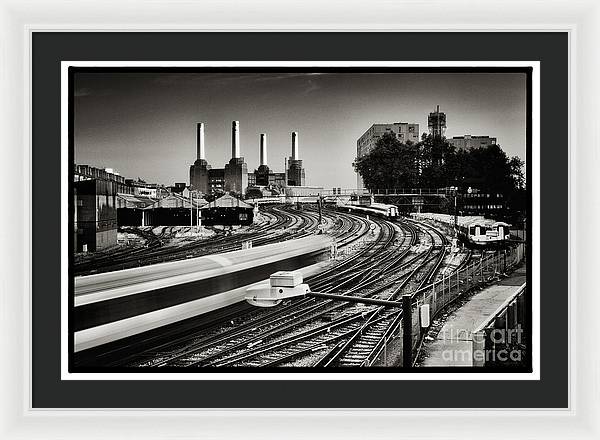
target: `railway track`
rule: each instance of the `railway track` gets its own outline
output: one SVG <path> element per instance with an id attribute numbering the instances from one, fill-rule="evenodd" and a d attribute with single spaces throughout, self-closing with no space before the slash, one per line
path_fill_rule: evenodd
<path id="1" fill-rule="evenodd" d="M 115 356 L 119 359 L 114 365 L 122 365 L 132 359 L 147 357 L 151 358 L 156 357 L 156 352 L 162 350 L 169 352 L 175 350 L 178 346 L 193 343 L 199 336 L 204 337 L 207 333 L 205 324 L 200 327 L 204 330 L 196 330 L 186 322 L 169 328 L 163 333 L 148 335 L 148 339 L 144 340 L 142 346 L 147 343 L 153 347 L 147 356 L 143 353 L 129 354 L 132 350 L 125 346 L 107 347 L 107 351 L 97 354 L 103 358 L 102 364 L 112 365 Z M 327 232 L 335 237 L 341 248 L 354 244 L 368 234 L 370 223 L 363 218 L 352 215 L 341 214 L 331 211 L 323 212 L 323 218 L 327 220 Z M 296 212 L 291 208 L 292 213 L 300 217 L 308 217 L 302 221 L 296 220 L 291 224 L 305 225 L 307 230 L 298 232 L 309 235 L 313 233 L 312 227 L 318 223 L 318 212 L 314 210 L 306 210 L 307 212 Z M 248 314 L 247 310 L 243 320 L 249 320 L 254 315 L 264 315 L 265 309 L 252 309 Z M 340 262 L 336 265 L 349 265 L 353 260 L 349 258 Z M 295 308 L 300 309 L 304 306 L 299 303 L 294 303 Z M 223 321 L 218 321 L 220 325 L 226 325 Z M 266 316 L 265 320 L 270 320 L 270 316 Z M 236 322 L 239 320 L 234 318 Z"/>
<path id="2" fill-rule="evenodd" d="M 209 334 L 188 336 L 163 344 L 129 359 L 126 365 L 152 367 L 206 367 L 249 366 L 304 365 L 329 366 L 338 365 L 361 366 L 378 347 L 387 330 L 398 317 L 398 311 L 392 312 L 381 307 L 355 305 L 311 298 L 292 300 L 279 309 L 272 310 L 231 328 Z M 401 226 L 377 219 L 368 222 L 362 217 L 353 215 L 351 219 L 336 219 L 340 224 L 337 233 L 340 241 L 347 240 L 348 246 L 356 240 L 356 228 L 363 230 L 363 235 L 368 233 L 368 224 L 377 224 L 378 236 L 353 255 L 307 281 L 313 290 L 370 297 L 392 299 L 405 289 L 420 274 L 418 283 L 422 285 L 438 270 L 445 251 L 445 237 L 424 226 L 406 222 Z M 428 245 L 425 251 L 413 252 L 417 243 Z"/>
<path id="3" fill-rule="evenodd" d="M 349 315 L 344 314 L 339 318 L 344 325 L 336 326 L 334 334 L 323 334 L 323 327 L 306 331 L 301 338 L 295 336 L 285 341 L 277 341 L 255 353 L 249 353 L 228 359 L 214 366 L 227 366 L 244 360 L 243 366 L 274 366 L 292 362 L 300 356 L 314 356 L 315 352 L 325 352 L 311 365 L 322 367 L 356 367 L 367 366 L 373 361 L 378 350 L 386 341 L 387 336 L 401 317 L 401 312 L 379 307 L 368 307 Z M 399 277 L 403 282 L 385 297 L 389 300 L 396 300 L 398 295 L 420 271 L 426 272 L 418 284 L 417 289 L 425 283 L 439 268 L 439 263 L 443 260 L 446 241 L 444 235 L 436 234 L 439 239 L 440 248 L 435 257 L 431 258 L 434 246 L 422 256 L 424 263 Z M 418 258 L 406 263 L 404 267 L 410 267 Z M 426 230 L 434 245 L 434 234 Z M 331 332 L 329 325 L 324 326 Z M 273 353 L 278 350 L 278 354 Z"/>
<path id="4" fill-rule="evenodd" d="M 362 327 L 355 330 L 343 344 L 338 344 L 325 353 L 313 366 L 336 367 L 359 367 L 370 366 L 377 358 L 380 351 L 400 324 L 402 313 L 400 309 L 391 309 L 380 306 L 372 308 Z M 414 268 L 407 276 L 403 277 L 402 282 L 387 295 L 385 299 L 396 302 L 401 294 L 415 292 L 428 283 L 438 272 L 446 254 L 447 239 L 442 233 L 432 228 L 423 228 L 431 240 L 431 246 L 423 257 L 422 263 Z"/>
<path id="5" fill-rule="evenodd" d="M 320 352 L 320 356 L 309 365 L 321 367 L 356 367 L 368 365 L 369 361 L 377 350 L 385 341 L 385 337 L 394 323 L 401 315 L 398 311 L 391 311 L 383 307 L 357 307 L 347 306 L 339 319 L 343 325 L 337 325 L 333 334 L 323 334 L 322 327 L 305 332 L 302 338 L 292 337 L 285 341 L 278 341 L 270 347 L 263 347 L 262 351 L 228 359 L 227 362 L 218 364 L 215 366 L 226 366 L 241 360 L 245 360 L 244 366 L 271 366 L 292 364 L 298 357 L 305 356 L 314 358 L 315 353 Z M 422 255 L 411 259 L 398 268 L 405 270 L 395 278 L 401 283 L 383 298 L 390 300 L 395 300 L 398 294 L 416 274 L 432 260 L 430 251 Z M 372 297 L 377 293 L 381 293 L 387 289 L 378 288 L 360 296 Z M 421 259 L 425 260 L 423 264 L 416 264 Z M 364 282 L 359 286 L 363 288 L 368 284 Z M 443 244 L 443 235 L 439 239 Z M 429 270 L 428 274 L 435 269 L 434 267 Z M 436 256 L 436 261 L 442 257 Z M 272 352 L 278 350 L 278 355 Z M 324 325 L 329 329 L 329 324 Z"/>
<path id="6" fill-rule="evenodd" d="M 328 367 L 362 367 L 372 365 L 387 342 L 391 333 L 400 325 L 402 317 L 400 309 L 312 298 L 296 298 L 284 302 L 275 309 L 253 309 L 235 317 L 230 323 L 217 325 L 197 331 L 189 328 L 184 331 L 173 329 L 145 346 L 150 347 L 138 352 L 134 349 L 109 364 L 114 367 L 183 368 L 305 366 Z M 345 257 L 317 275 L 305 280 L 313 291 L 396 301 L 403 294 L 414 292 L 434 279 L 442 267 L 446 253 L 447 240 L 442 232 L 426 224 L 409 220 L 397 223 L 375 218 L 367 220 L 363 216 L 323 209 L 322 216 L 326 224 L 326 232 L 335 237 L 341 251 L 352 249 Z M 313 207 L 299 211 L 286 207 L 273 210 L 288 219 L 285 223 L 293 238 L 314 233 L 318 225 L 318 212 Z M 270 231 L 259 239 L 269 240 Z M 282 224 L 280 217 L 275 223 Z"/>
<path id="7" fill-rule="evenodd" d="M 226 252 L 239 249 L 244 241 L 252 241 L 254 247 L 291 239 L 304 237 L 313 233 L 317 230 L 318 219 L 315 212 L 309 211 L 297 211 L 285 207 L 267 208 L 265 214 L 271 219 L 266 226 L 250 226 L 245 232 L 228 235 L 221 233 L 216 237 L 205 238 L 183 243 L 179 245 L 164 245 L 171 238 L 165 233 L 166 227 L 157 235 L 149 231 L 141 229 L 133 230 L 147 241 L 147 245 L 133 248 L 114 249 L 110 252 L 88 257 L 74 263 L 74 271 L 76 276 L 119 270 L 181 259 L 197 257 L 210 254 Z"/>
<path id="8" fill-rule="evenodd" d="M 323 213 L 323 217 L 329 219 L 332 235 L 336 236 L 340 247 L 353 245 L 359 240 L 367 235 L 371 223 L 361 217 L 328 211 Z M 206 338 L 206 330 L 199 335 L 195 332 L 187 332 L 183 335 L 178 335 L 174 332 L 170 334 L 167 341 L 163 343 L 157 340 L 157 344 L 148 356 L 141 353 L 137 356 L 128 356 L 126 361 L 136 358 L 157 357 L 159 351 L 163 353 L 177 352 L 178 347 L 194 345 L 201 338 L 203 343 L 208 343 L 212 338 Z M 343 269 L 354 265 L 357 257 L 373 251 L 377 243 L 377 239 L 368 243 L 358 252 L 339 262 L 329 270 L 324 272 L 322 276 L 330 275 Z M 314 302 L 314 299 L 303 299 L 294 302 L 282 312 L 274 309 L 273 313 L 283 315 L 282 320 L 294 320 L 294 310 L 302 310 L 307 303 Z M 271 313 L 264 313 L 265 309 L 259 310 L 254 309 L 251 314 L 259 314 L 264 316 L 260 321 L 249 320 L 251 326 L 272 326 L 273 320 Z M 317 276 L 306 281 L 317 281 Z M 122 365 L 119 361 L 116 365 Z"/>

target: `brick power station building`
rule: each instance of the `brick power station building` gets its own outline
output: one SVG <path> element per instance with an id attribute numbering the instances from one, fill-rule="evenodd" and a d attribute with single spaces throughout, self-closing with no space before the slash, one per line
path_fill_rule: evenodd
<path id="1" fill-rule="evenodd" d="M 212 168 L 206 159 L 204 135 L 204 123 L 197 123 L 196 132 L 197 159 L 190 167 L 190 185 L 191 189 L 207 194 L 222 192 L 232 192 L 240 194 L 244 194 L 249 187 L 259 187 L 276 186 L 283 189 L 287 186 L 305 186 L 305 172 L 302 161 L 299 156 L 298 132 L 291 132 L 292 155 L 286 160 L 284 173 L 276 173 L 269 168 L 267 160 L 267 137 L 265 133 L 260 134 L 260 165 L 256 171 L 249 173 L 247 165 L 240 151 L 239 132 L 240 128 L 239 121 L 232 121 L 231 160 L 222 168 Z"/>

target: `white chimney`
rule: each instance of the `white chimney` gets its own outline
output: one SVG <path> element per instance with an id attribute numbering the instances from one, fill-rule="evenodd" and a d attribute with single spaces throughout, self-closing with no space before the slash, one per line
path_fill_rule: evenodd
<path id="1" fill-rule="evenodd" d="M 241 156 L 240 153 L 239 130 L 239 121 L 233 121 L 232 124 L 232 158 L 238 158 Z"/>
<path id="2" fill-rule="evenodd" d="M 291 133 L 292 145 L 292 160 L 298 160 L 299 158 L 298 134 L 298 132 L 293 132 Z"/>
<path id="3" fill-rule="evenodd" d="M 261 132 L 260 137 L 260 165 L 267 165 L 267 141 L 266 134 Z"/>
<path id="4" fill-rule="evenodd" d="M 205 159 L 205 155 L 204 134 L 204 123 L 200 122 L 198 123 L 197 124 L 197 158 L 198 160 L 203 159 Z"/>

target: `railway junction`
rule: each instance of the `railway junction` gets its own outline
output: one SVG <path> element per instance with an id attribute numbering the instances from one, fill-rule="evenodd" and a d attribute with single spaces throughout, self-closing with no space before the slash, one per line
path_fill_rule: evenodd
<path id="1" fill-rule="evenodd" d="M 138 239 L 116 250 L 92 253 L 73 260 L 74 283 L 71 314 L 74 346 L 72 367 L 86 371 L 105 369 L 179 371 L 183 369 L 305 367 L 319 368 L 402 367 L 423 367 L 421 348 L 428 342 L 429 332 L 446 313 L 481 289 L 497 283 L 517 268 L 523 269 L 525 243 L 507 240 L 506 246 L 489 249 L 465 246 L 458 240 L 452 224 L 428 217 L 400 217 L 390 210 L 367 212 L 333 204 L 299 204 L 261 206 L 252 224 L 232 230 L 226 228 L 138 227 L 122 233 Z M 527 303 L 522 292 L 509 295 L 472 331 L 483 338 L 471 344 L 472 352 L 490 350 L 489 335 L 493 329 L 523 326 Z M 474 360 L 470 365 L 487 367 L 491 361 Z"/>

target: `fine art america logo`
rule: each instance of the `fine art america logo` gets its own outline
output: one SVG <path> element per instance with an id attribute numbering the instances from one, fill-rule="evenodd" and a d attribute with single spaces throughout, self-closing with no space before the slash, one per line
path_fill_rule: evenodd
<path id="1" fill-rule="evenodd" d="M 525 349 L 524 332 L 520 324 L 515 329 L 488 329 L 484 331 L 472 333 L 467 330 L 451 329 L 440 334 L 437 338 L 445 341 L 451 347 L 442 352 L 442 359 L 449 364 L 476 365 L 519 366 L 525 363 Z M 466 347 L 464 342 L 472 342 L 472 347 Z"/>

